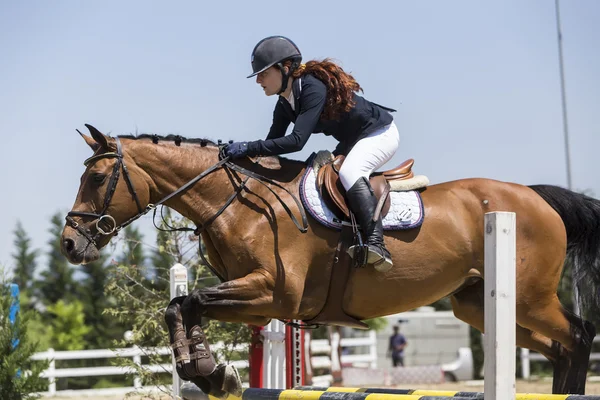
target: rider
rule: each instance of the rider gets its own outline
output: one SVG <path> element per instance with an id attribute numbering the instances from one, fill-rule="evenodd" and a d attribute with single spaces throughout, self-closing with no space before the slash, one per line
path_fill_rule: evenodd
<path id="1" fill-rule="evenodd" d="M 281 36 L 271 36 L 261 40 L 254 48 L 251 59 L 253 73 L 247 77 L 257 76 L 256 81 L 263 89 L 267 96 L 279 95 L 274 111 L 272 125 L 266 139 L 231 143 L 225 149 L 225 155 L 233 158 L 277 155 L 301 151 L 312 133 L 322 133 L 333 136 L 339 143 L 332 154 L 346 156 L 338 175 L 346 192 L 349 206 L 365 235 L 368 248 L 368 263 L 374 263 L 377 270 L 384 271 L 392 267 L 391 255 L 384 245 L 381 215 L 376 221 L 372 219 L 378 202 L 368 180 L 370 174 L 391 159 L 399 146 L 399 133 L 389 112 L 394 110 L 373 103 L 354 93 L 363 90 L 352 76 L 328 59 L 301 64 L 302 56 L 297 46 L 288 38 Z M 290 122 L 294 122 L 294 128 L 289 135 L 285 135 Z M 354 255 L 352 247 L 348 254 Z"/>

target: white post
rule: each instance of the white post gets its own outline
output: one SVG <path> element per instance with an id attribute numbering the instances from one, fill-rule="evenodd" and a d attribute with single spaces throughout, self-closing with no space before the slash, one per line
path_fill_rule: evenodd
<path id="1" fill-rule="evenodd" d="M 288 325 L 285 330 L 286 340 L 284 347 L 286 347 L 286 377 L 283 388 L 291 389 L 300 386 L 305 385 L 305 372 L 303 367 L 305 355 L 303 349 L 304 336 L 300 329 Z M 292 320 L 294 323 L 299 324 L 301 320 Z"/>
<path id="2" fill-rule="evenodd" d="M 51 396 L 54 396 L 56 393 L 56 382 L 55 373 L 56 369 L 55 366 L 54 353 L 54 349 L 50 347 L 47 351 L 47 356 L 50 361 L 49 366 L 47 370 L 48 375 L 49 383 L 48 391 Z"/>
<path id="3" fill-rule="evenodd" d="M 522 378 L 525 379 L 529 379 L 530 377 L 530 361 L 529 357 L 530 353 L 529 349 L 525 348 L 521 348 L 521 353 L 520 353 L 522 369 Z"/>
<path id="4" fill-rule="evenodd" d="M 263 378 L 262 387 L 270 389 L 285 389 L 286 375 L 286 347 L 285 326 L 281 321 L 273 319 L 261 332 L 263 339 Z"/>
<path id="5" fill-rule="evenodd" d="M 485 214 L 485 253 L 484 290 L 485 294 L 484 341 L 484 373 L 485 377 L 484 392 L 487 400 L 514 400 L 516 393 L 515 379 L 516 367 L 515 359 L 516 355 L 516 214 L 511 212 L 494 212 Z"/>
<path id="6" fill-rule="evenodd" d="M 304 367 L 306 372 L 305 379 L 306 380 L 303 384 L 309 385 L 313 385 L 312 379 L 313 375 L 312 364 L 312 359 L 311 361 L 312 356 L 311 345 L 312 335 L 308 329 L 303 332 L 304 336 L 304 349 L 301 355 L 302 359 L 302 363 Z"/>
<path id="7" fill-rule="evenodd" d="M 188 293 L 188 279 L 187 268 L 183 265 L 177 262 L 170 270 L 170 299 L 181 296 L 186 296 Z M 172 361 L 173 369 L 172 374 L 173 384 L 172 386 L 174 399 L 180 398 L 180 392 L 182 383 L 176 371 L 176 364 L 174 355 L 172 353 Z"/>
<path id="8" fill-rule="evenodd" d="M 332 379 L 333 379 L 332 384 L 335 386 L 339 386 L 342 381 L 342 374 L 341 359 L 340 348 L 341 336 L 338 329 L 330 327 L 329 330 L 330 334 L 329 338 L 331 351 L 330 350 L 331 368 L 330 368 Z"/>
<path id="9" fill-rule="evenodd" d="M 370 352 L 369 352 L 372 359 L 372 361 L 370 365 L 370 368 L 375 369 L 377 368 L 377 340 L 376 331 L 374 330 L 370 330 L 369 333 L 369 338 L 371 342 L 371 345 L 369 346 Z"/>
<path id="10" fill-rule="evenodd" d="M 134 377 L 133 381 L 134 385 L 134 388 L 138 390 L 142 388 L 141 378 L 137 373 Z M 141 366 L 141 357 L 140 355 L 136 355 L 132 357 L 133 361 L 133 362 L 139 366 Z M 133 345 L 133 348 L 137 350 L 140 348 L 136 345 Z"/>

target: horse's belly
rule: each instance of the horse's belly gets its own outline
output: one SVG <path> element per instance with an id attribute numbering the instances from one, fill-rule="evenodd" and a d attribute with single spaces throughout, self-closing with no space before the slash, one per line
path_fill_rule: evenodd
<path id="1" fill-rule="evenodd" d="M 451 293 L 460 287 L 465 281 L 465 274 L 461 268 L 440 268 L 436 274 L 431 271 L 438 269 L 430 266 L 425 270 L 419 271 L 422 266 L 397 265 L 401 263 L 396 262 L 395 267 L 403 271 L 397 274 L 381 276 L 381 274 L 373 270 L 368 272 L 356 274 L 350 284 L 346 293 L 347 304 L 346 313 L 363 318 L 370 318 L 404 312 L 421 306 L 428 305 Z"/>
<path id="2" fill-rule="evenodd" d="M 458 196 L 443 187 L 433 187 L 423 194 L 423 201 L 425 208 L 425 219 L 419 229 L 386 233 L 386 245 L 392 256 L 394 267 L 386 273 L 377 272 L 371 265 L 356 271 L 346 294 L 347 313 L 367 318 L 397 313 L 428 305 L 448 295 L 464 284 L 472 270 L 481 270 L 483 261 L 482 235 L 483 231 L 483 212 L 474 218 L 473 209 L 469 204 L 470 194 L 466 190 L 464 195 Z"/>

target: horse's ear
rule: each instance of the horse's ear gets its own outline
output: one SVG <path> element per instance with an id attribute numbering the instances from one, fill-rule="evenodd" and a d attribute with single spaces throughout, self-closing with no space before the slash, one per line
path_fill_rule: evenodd
<path id="1" fill-rule="evenodd" d="M 108 144 L 107 137 L 104 135 L 94 127 L 92 125 L 86 124 L 84 125 L 87 127 L 96 143 L 102 148 L 106 150 L 109 150 L 109 146 Z"/>
<path id="2" fill-rule="evenodd" d="M 100 146 L 94 139 L 89 136 L 86 135 L 77 129 L 76 130 L 85 141 L 91 149 L 95 152 L 97 151 Z"/>

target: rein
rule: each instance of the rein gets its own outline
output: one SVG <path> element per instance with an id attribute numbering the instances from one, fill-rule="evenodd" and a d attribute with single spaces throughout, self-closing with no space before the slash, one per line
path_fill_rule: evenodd
<path id="1" fill-rule="evenodd" d="M 290 191 L 275 181 L 241 167 L 229 161 L 229 157 L 223 157 L 222 148 L 219 149 L 219 161 L 173 192 L 154 203 L 148 204 L 144 209 L 141 205 L 137 193 L 130 178 L 129 173 L 124 161 L 120 139 L 116 136 L 117 151 L 104 153 L 92 156 L 83 162 L 86 167 L 102 159 L 109 158 L 116 158 L 105 196 L 103 208 L 100 213 L 73 211 L 68 212 L 66 220 L 70 225 L 96 246 L 99 237 L 118 233 L 122 229 L 149 212 L 154 210 L 153 222 L 156 228 L 163 231 L 168 231 L 160 228 L 154 223 L 154 218 L 156 214 L 156 207 L 185 192 L 203 178 L 220 168 L 226 168 L 238 172 L 246 177 L 218 211 L 202 225 L 194 229 L 190 228 L 172 228 L 170 231 L 191 231 L 201 239 L 201 234 L 214 222 L 246 187 L 247 181 L 251 178 L 256 180 L 265 186 L 274 194 L 298 229 L 303 233 L 308 232 L 308 223 L 305 211 L 300 202 Z M 124 222 L 118 225 L 113 217 L 107 213 L 122 170 L 128 189 L 135 201 L 138 209 L 138 213 Z M 302 226 L 284 201 L 267 184 L 273 185 L 282 189 L 293 198 L 300 212 L 302 219 Z M 73 217 L 87 218 L 95 218 L 96 234 L 92 235 L 90 228 L 84 227 L 73 219 Z M 202 260 L 221 281 L 225 281 L 203 255 L 199 243 L 199 253 Z"/>

